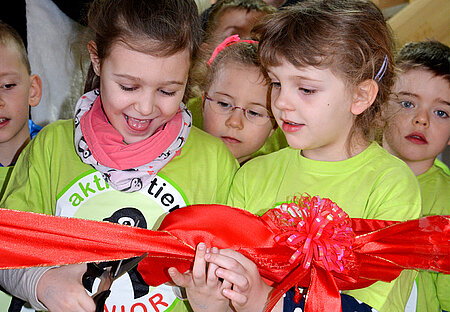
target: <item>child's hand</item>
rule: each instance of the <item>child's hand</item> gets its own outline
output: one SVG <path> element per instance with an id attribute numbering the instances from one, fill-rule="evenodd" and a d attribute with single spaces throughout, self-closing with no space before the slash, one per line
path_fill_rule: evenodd
<path id="1" fill-rule="evenodd" d="M 232 284 L 232 288 L 223 289 L 223 295 L 231 300 L 233 308 L 237 311 L 242 312 L 263 312 L 267 300 L 272 288 L 264 282 L 260 275 L 256 265 L 250 260 L 240 253 L 230 249 L 223 249 L 217 254 L 207 254 L 205 258 L 209 263 L 220 267 L 216 270 L 216 275 Z"/>
<path id="2" fill-rule="evenodd" d="M 40 279 L 37 286 L 37 299 L 46 306 L 49 311 L 56 312 L 95 312 L 96 306 L 93 300 L 87 293 L 82 283 L 82 277 L 86 270 L 86 264 L 74 264 L 51 269 L 44 273 Z"/>
<path id="3" fill-rule="evenodd" d="M 222 290 L 227 287 L 230 288 L 231 284 L 225 281 L 222 283 L 215 274 L 217 266 L 211 262 L 207 268 L 207 263 L 205 260 L 205 256 L 207 253 L 206 245 L 204 243 L 200 243 L 197 247 L 194 261 L 193 270 L 182 274 L 175 268 L 170 268 L 168 272 L 175 284 L 186 289 L 187 297 L 192 308 L 195 312 L 202 311 L 231 311 L 229 304 L 229 300 L 222 295 Z M 211 249 L 210 253 L 218 253 L 218 249 L 214 247 Z"/>

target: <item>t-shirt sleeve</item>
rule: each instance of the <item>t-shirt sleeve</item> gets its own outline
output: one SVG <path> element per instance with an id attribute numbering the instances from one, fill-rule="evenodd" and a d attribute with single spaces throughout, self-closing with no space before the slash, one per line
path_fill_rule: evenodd
<path id="1" fill-rule="evenodd" d="M 1 202 L 0 207 L 18 210 L 50 214 L 54 214 L 55 201 L 51 199 L 50 192 L 52 185 L 50 177 L 51 171 L 51 160 L 46 153 L 49 144 L 51 143 L 42 132 L 42 135 L 38 136 L 30 142 L 28 146 L 23 150 L 15 165 Z"/>
<path id="2" fill-rule="evenodd" d="M 367 203 L 367 215 L 363 218 L 372 219 L 403 221 L 418 218 L 422 215 L 422 207 L 421 194 L 418 182 L 413 173 L 405 166 L 396 167 L 381 174 L 375 184 L 370 197 Z"/>

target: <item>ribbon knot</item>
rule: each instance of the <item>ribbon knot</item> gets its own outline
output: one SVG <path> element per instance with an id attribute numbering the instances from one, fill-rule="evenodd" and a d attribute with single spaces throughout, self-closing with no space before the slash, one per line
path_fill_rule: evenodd
<path id="1" fill-rule="evenodd" d="M 352 253 L 351 248 L 355 238 L 355 235 L 351 227 L 351 221 L 348 215 L 332 201 L 326 198 L 322 199 L 317 196 L 312 197 L 308 195 L 307 196 L 295 197 L 292 203 L 285 203 L 273 210 L 273 220 L 281 232 L 273 238 L 278 244 L 285 245 L 295 250 L 290 259 L 290 263 L 302 263 L 303 268 L 308 269 L 314 261 L 329 271 L 343 272 L 347 254 Z"/>

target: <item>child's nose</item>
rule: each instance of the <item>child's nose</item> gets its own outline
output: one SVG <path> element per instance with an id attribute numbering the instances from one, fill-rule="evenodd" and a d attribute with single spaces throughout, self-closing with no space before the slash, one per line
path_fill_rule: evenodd
<path id="1" fill-rule="evenodd" d="M 148 116 L 152 114 L 154 109 L 154 103 L 153 99 L 149 98 L 150 99 L 142 99 L 135 103 L 134 107 L 137 112 L 142 116 Z"/>
<path id="2" fill-rule="evenodd" d="M 429 123 L 429 118 L 427 113 L 425 112 L 418 112 L 415 116 L 413 120 L 413 122 L 415 125 L 419 125 L 424 127 L 428 127 Z"/>
<path id="3" fill-rule="evenodd" d="M 274 107 L 280 110 L 292 110 L 296 109 L 292 106 L 289 96 L 288 96 L 285 94 L 286 93 L 281 91 L 281 92 L 278 93 L 276 97 L 273 97 L 272 95 L 271 102 L 272 107 Z"/>
<path id="4" fill-rule="evenodd" d="M 225 123 L 228 127 L 236 128 L 240 130 L 243 129 L 244 125 L 243 123 L 244 121 L 244 112 L 240 109 L 234 109 L 230 114 Z"/>

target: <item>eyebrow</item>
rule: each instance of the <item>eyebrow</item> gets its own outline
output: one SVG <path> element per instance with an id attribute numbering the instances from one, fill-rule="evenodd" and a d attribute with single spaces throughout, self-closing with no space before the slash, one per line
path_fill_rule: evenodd
<path id="1" fill-rule="evenodd" d="M 415 98 L 419 98 L 420 97 L 416 94 L 409 92 L 401 91 L 396 93 L 397 97 L 399 95 L 415 97 Z M 450 106 L 450 102 L 446 101 L 443 99 L 439 97 L 437 98 L 437 102 L 439 102 L 443 104 L 448 105 Z"/>
<path id="2" fill-rule="evenodd" d="M 126 74 L 112 74 L 117 77 L 122 78 L 128 79 L 137 82 L 141 82 L 142 80 L 143 79 Z M 165 81 L 160 84 L 164 85 L 184 85 L 185 83 L 181 81 L 171 80 L 167 81 Z"/>
<path id="3" fill-rule="evenodd" d="M 20 75 L 16 72 L 0 72 L 0 78 L 5 77 L 11 76 L 13 77 L 17 77 Z"/>

